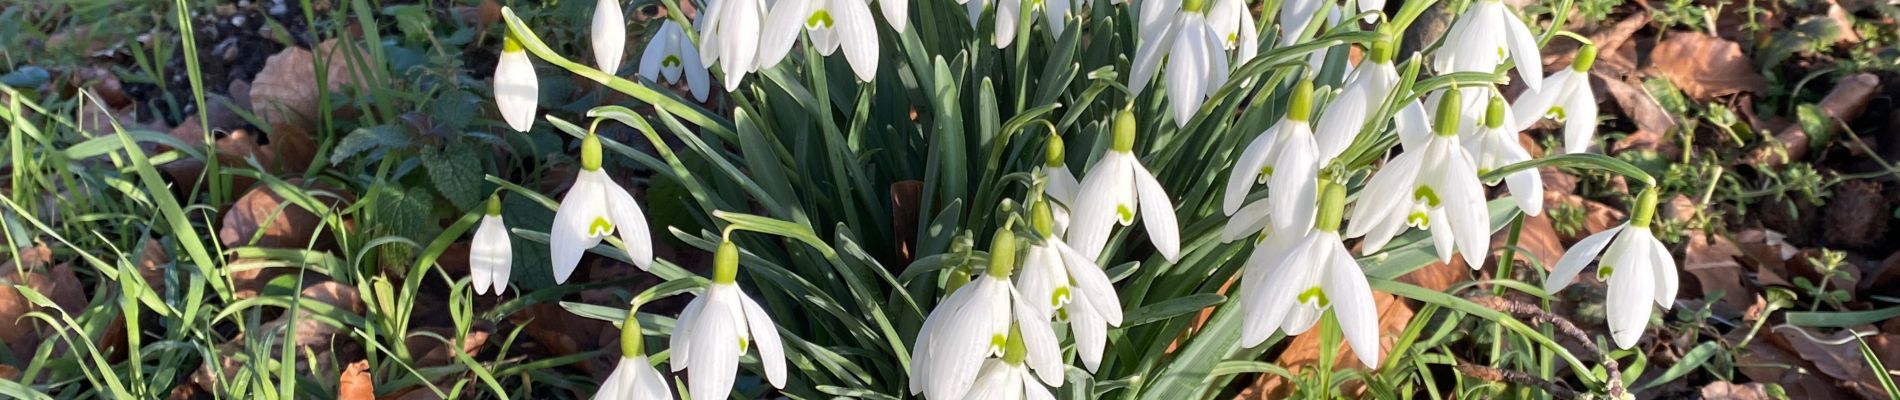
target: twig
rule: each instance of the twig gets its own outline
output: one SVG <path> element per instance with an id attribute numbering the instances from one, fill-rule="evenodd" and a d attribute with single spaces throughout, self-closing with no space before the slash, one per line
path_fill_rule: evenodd
<path id="1" fill-rule="evenodd" d="M 1548 324 L 1555 327 L 1560 334 L 1582 344 L 1591 351 L 1603 365 L 1609 376 L 1607 383 L 1607 393 L 1613 398 L 1621 397 L 1626 390 L 1622 381 L 1618 362 L 1598 348 L 1588 335 L 1567 319 L 1548 312 L 1533 304 L 1515 301 L 1491 295 L 1482 295 L 1469 298 L 1474 302 L 1517 317 L 1529 319 L 1531 324 Z"/>
<path id="2" fill-rule="evenodd" d="M 1459 372 L 1477 379 L 1492 382 L 1501 382 L 1536 387 L 1544 391 L 1554 398 L 1575 399 L 1584 397 L 1581 394 L 1559 383 L 1539 378 L 1522 372 L 1508 370 L 1473 364 L 1459 359 L 1455 367 Z"/>

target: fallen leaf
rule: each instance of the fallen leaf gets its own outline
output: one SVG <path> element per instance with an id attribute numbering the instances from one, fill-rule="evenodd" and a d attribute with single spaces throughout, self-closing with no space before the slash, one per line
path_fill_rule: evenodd
<path id="1" fill-rule="evenodd" d="M 1701 295 L 1706 299 L 1715 300 L 1717 314 L 1731 317 L 1740 316 L 1751 307 L 1750 291 L 1744 285 L 1744 267 L 1735 259 L 1744 255 L 1740 248 L 1720 234 L 1707 234 L 1698 230 L 1684 230 L 1683 235 L 1687 238 L 1682 269 L 1697 280 Z M 1720 292 L 1720 299 L 1708 299 Z"/>
<path id="2" fill-rule="evenodd" d="M 1794 354 L 1772 329 L 1764 327 L 1749 345 L 1741 346 L 1740 340 L 1749 333 L 1749 329 L 1736 329 L 1723 336 L 1725 340 L 1736 348 L 1736 369 L 1752 381 L 1782 385 L 1792 399 L 1834 399 L 1847 398 L 1853 395 L 1818 377 L 1814 365 Z"/>
<path id="3" fill-rule="evenodd" d="M 1650 18 L 1649 13 L 1633 13 L 1612 25 L 1604 25 L 1596 24 L 1586 25 L 1585 29 L 1594 29 L 1588 35 L 1592 42 L 1598 46 L 1599 52 L 1598 57 L 1591 70 L 1611 73 L 1620 76 L 1634 69 L 1634 60 L 1630 58 L 1616 57 L 1616 50 L 1624 47 L 1633 34 L 1649 24 Z M 1569 65 L 1573 60 L 1580 46 L 1577 41 L 1562 40 L 1549 43 L 1542 52 L 1544 65 Z"/>
<path id="4" fill-rule="evenodd" d="M 1384 354 L 1392 348 L 1414 315 L 1414 311 L 1400 297 L 1374 291 L 1374 298 L 1379 315 L 1380 359 L 1385 359 Z M 1273 363 L 1300 375 L 1302 368 L 1316 367 L 1320 356 L 1320 338 L 1316 331 L 1310 331 L 1305 334 L 1295 336 Z M 1292 398 L 1297 387 L 1276 374 L 1262 374 L 1260 378 L 1235 398 L 1260 398 L 1269 399 Z M 1367 369 L 1351 351 L 1350 346 L 1342 341 L 1336 351 L 1332 352 L 1334 370 L 1363 370 Z M 1364 392 L 1363 382 L 1355 381 L 1342 388 L 1342 392 L 1350 394 Z"/>
<path id="5" fill-rule="evenodd" d="M 492 323 L 482 321 L 472 325 L 466 335 L 459 338 L 461 344 L 459 354 L 455 347 L 439 338 L 446 338 L 453 341 L 458 339 L 454 329 L 447 327 L 423 327 L 413 332 L 404 340 L 404 344 L 415 359 L 417 367 L 439 367 L 454 364 L 456 354 L 474 355 L 485 345 L 494 327 Z"/>
<path id="6" fill-rule="evenodd" d="M 338 388 L 338 400 L 375 400 L 374 388 L 372 378 L 368 372 L 368 360 L 361 360 L 352 363 L 345 367 L 339 379 Z"/>
<path id="7" fill-rule="evenodd" d="M 317 46 L 317 52 L 322 54 L 328 84 L 326 88 L 317 87 L 316 78 L 317 58 L 312 51 L 297 47 L 288 47 L 267 59 L 265 65 L 252 82 L 249 97 L 252 101 L 251 108 L 262 121 L 274 125 L 313 121 L 322 112 L 320 100 L 321 90 L 336 92 L 351 90 L 367 91 L 368 81 L 352 67 L 371 59 L 369 54 L 356 46 L 349 46 L 355 55 L 343 53 L 337 39 L 329 39 Z M 340 102 L 336 99 L 332 99 L 333 105 Z"/>
<path id="8" fill-rule="evenodd" d="M 1655 148 L 1664 144 L 1667 140 L 1665 135 L 1676 128 L 1676 122 L 1661 106 L 1642 85 L 1619 79 L 1606 79 L 1598 80 L 1604 83 L 1604 88 L 1622 111 L 1624 116 L 1629 118 L 1639 129 L 1614 145 L 1613 152 L 1635 147 Z"/>
<path id="9" fill-rule="evenodd" d="M 1785 325 L 1773 327 L 1776 334 L 1770 339 L 1781 341 L 1797 355 L 1803 359 L 1810 362 L 1823 374 L 1833 379 L 1836 385 L 1870 399 L 1886 398 L 1885 392 L 1879 385 L 1876 373 L 1863 358 L 1858 341 L 1853 338 L 1857 331 L 1874 331 L 1869 327 L 1844 329 L 1830 334 L 1821 334 L 1811 329 Z M 1875 340 L 1889 340 L 1881 337 L 1889 335 L 1875 335 L 1865 338 L 1871 342 Z"/>
<path id="10" fill-rule="evenodd" d="M 1672 32 L 1650 52 L 1651 68 L 1659 75 L 1665 77 L 1694 98 L 1705 101 L 1718 97 L 1744 92 L 1762 94 L 1767 92 L 1767 82 L 1735 42 L 1699 32 L 1687 31 Z"/>
<path id="11" fill-rule="evenodd" d="M 286 200 L 268 187 L 258 186 L 239 197 L 223 214 L 219 227 L 218 238 L 225 248 L 251 246 L 273 248 L 312 249 L 321 251 L 335 249 L 334 239 L 320 216 Z M 257 295 L 271 279 L 290 270 L 286 268 L 235 268 L 230 274 L 240 297 L 246 298 Z M 319 196 L 317 201 L 327 201 L 326 206 L 334 208 L 341 207 L 350 201 L 327 196 Z M 301 184 L 301 179 L 291 179 L 291 185 Z M 246 264 L 242 259 L 232 264 Z"/>
<path id="12" fill-rule="evenodd" d="M 41 244 L 34 247 L 22 249 L 19 262 L 9 261 L 0 265 L 0 282 L 9 283 L 0 285 L 0 321 L 9 321 L 0 325 L 0 342 L 4 342 L 13 353 L 13 360 L 32 360 L 42 340 L 48 337 L 54 328 L 46 326 L 37 319 L 23 317 L 28 313 L 39 311 L 59 314 L 48 308 L 34 306 L 16 286 L 24 286 L 51 300 L 55 307 L 73 315 L 81 313 L 87 304 L 84 288 L 70 265 L 64 263 L 48 268 L 51 255 L 50 249 Z"/>
<path id="13" fill-rule="evenodd" d="M 1760 383 L 1737 384 L 1725 381 L 1719 381 L 1708 384 L 1699 391 L 1704 400 L 1770 400 L 1774 398 L 1767 394 L 1766 386 Z"/>

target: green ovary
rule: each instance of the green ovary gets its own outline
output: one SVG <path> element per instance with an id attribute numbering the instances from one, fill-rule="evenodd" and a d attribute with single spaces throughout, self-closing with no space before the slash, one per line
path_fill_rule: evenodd
<path id="1" fill-rule="evenodd" d="M 588 231 L 590 236 L 605 236 L 612 233 L 616 227 L 604 217 L 596 217 L 590 225 Z"/>
<path id="2" fill-rule="evenodd" d="M 810 15 L 806 24 L 808 28 L 828 28 L 832 27 L 834 22 L 832 17 L 827 10 L 817 10 Z"/>

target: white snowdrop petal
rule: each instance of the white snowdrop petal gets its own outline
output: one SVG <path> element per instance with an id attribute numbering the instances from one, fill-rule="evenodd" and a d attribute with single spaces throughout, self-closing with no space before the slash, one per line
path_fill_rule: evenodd
<path id="1" fill-rule="evenodd" d="M 1070 14 L 1071 7 L 1070 0 L 1044 0 L 1042 12 L 1047 25 L 1045 32 L 1052 38 L 1061 38 L 1066 30 L 1067 18 Z"/>
<path id="2" fill-rule="evenodd" d="M 1230 172 L 1223 198 L 1223 213 L 1230 216 L 1238 212 L 1255 185 L 1262 170 L 1268 163 L 1271 154 L 1270 150 L 1286 127 L 1296 122 L 1283 119 L 1258 135 L 1244 148 L 1234 167 Z"/>
<path id="3" fill-rule="evenodd" d="M 696 49 L 689 43 L 683 43 L 677 47 L 682 51 L 680 57 L 684 65 L 684 70 L 689 90 L 696 101 L 704 102 L 708 97 L 711 85 L 710 71 L 698 61 L 700 57 Z M 685 40 L 682 35 L 681 40 Z"/>
<path id="4" fill-rule="evenodd" d="M 1152 29 L 1145 25 L 1141 30 L 1142 40 L 1131 63 L 1131 72 L 1128 84 L 1131 92 L 1135 95 L 1140 95 L 1159 70 L 1161 59 L 1166 57 L 1173 46 L 1173 42 L 1178 28 L 1167 24 L 1160 24 Z M 1163 3 L 1177 0 L 1150 0 L 1144 2 L 1143 9 L 1147 8 L 1147 4 Z M 1141 17 L 1145 20 L 1149 17 L 1145 14 Z"/>
<path id="5" fill-rule="evenodd" d="M 972 385 L 967 397 L 959 397 L 968 400 L 1003 400 L 1011 398 L 1010 392 L 1015 392 L 1015 397 L 1020 397 L 1022 375 L 1018 368 L 1009 365 L 998 359 L 991 359 L 982 363 L 980 371 Z"/>
<path id="6" fill-rule="evenodd" d="M 1136 187 L 1141 205 L 1139 209 L 1151 242 L 1159 253 L 1170 262 L 1178 261 L 1180 256 L 1180 243 L 1179 228 L 1170 196 L 1151 173 L 1137 161 L 1131 163 L 1134 173 Z"/>
<path id="7" fill-rule="evenodd" d="M 1367 80 L 1364 75 L 1377 72 L 1363 69 L 1355 73 L 1344 90 L 1329 104 L 1323 109 L 1322 114 L 1314 127 L 1319 151 L 1318 160 L 1329 161 L 1342 153 L 1360 132 L 1369 118 L 1370 108 L 1377 106 L 1372 103 L 1371 95 Z"/>
<path id="8" fill-rule="evenodd" d="M 660 70 L 667 56 L 674 55 L 672 48 L 678 43 L 670 38 L 670 30 L 678 29 L 678 25 L 669 20 L 661 28 L 653 40 L 648 42 L 642 52 L 636 72 L 638 76 L 651 81 L 660 82 L 661 75 Z"/>
<path id="9" fill-rule="evenodd" d="M 999 0 L 995 8 L 996 12 L 993 33 L 993 45 L 997 48 L 1006 48 L 1011 45 L 1016 35 L 1017 24 L 1021 10 L 1022 0 Z"/>
<path id="10" fill-rule="evenodd" d="M 1360 194 L 1357 205 L 1350 210 L 1346 237 L 1367 236 L 1361 251 L 1369 254 L 1378 251 L 1391 236 L 1368 236 L 1377 225 L 1387 223 L 1394 213 L 1399 218 L 1403 218 L 1403 209 L 1411 203 L 1415 186 L 1414 181 L 1423 158 L 1423 152 L 1408 152 L 1400 154 L 1374 173 Z"/>
<path id="11" fill-rule="evenodd" d="M 642 399 L 669 399 L 673 398 L 671 389 L 672 385 L 656 368 L 651 365 L 647 357 L 643 355 L 631 360 L 637 378 L 632 392 Z"/>
<path id="12" fill-rule="evenodd" d="M 1402 149 L 1407 150 L 1422 149 L 1433 135 L 1429 114 L 1419 101 L 1415 100 L 1400 109 L 1393 122 L 1395 130 L 1400 138 Z"/>
<path id="13" fill-rule="evenodd" d="M 1609 326 L 1613 341 L 1618 348 L 1625 349 L 1633 347 L 1645 332 L 1655 297 L 1653 274 L 1641 265 L 1636 265 L 1636 260 L 1648 258 L 1647 252 L 1627 251 L 1628 255 L 1621 256 L 1613 261 L 1605 307 Z"/>
<path id="14" fill-rule="evenodd" d="M 1061 345 L 1055 337 L 1048 316 L 1040 314 L 1016 293 L 1012 293 L 1011 312 L 1015 314 L 1014 321 L 1023 337 L 1024 344 L 1029 353 L 1026 362 L 1041 380 L 1052 386 L 1061 386 L 1064 374 L 1061 356 Z"/>
<path id="15" fill-rule="evenodd" d="M 751 342 L 758 350 L 761 364 L 766 373 L 767 381 L 776 388 L 784 388 L 786 380 L 786 368 L 782 342 L 777 327 L 769 315 L 759 304 L 736 287 L 731 288 L 738 297 L 745 319 L 746 331 L 750 333 Z"/>
<path id="16" fill-rule="evenodd" d="M 1071 219 L 1067 235 L 1068 241 L 1079 253 L 1099 258 L 1117 218 L 1116 201 L 1120 196 L 1114 194 L 1124 190 L 1129 172 L 1128 164 L 1133 156 L 1120 152 L 1108 151 L 1083 178 L 1080 192 L 1093 195 L 1078 196 L 1072 210 Z"/>
<path id="17" fill-rule="evenodd" d="M 1247 313 L 1243 320 L 1242 344 L 1250 348 L 1264 341 L 1292 315 L 1300 292 L 1305 289 L 1307 270 L 1315 267 L 1322 257 L 1314 251 L 1317 247 L 1310 245 L 1314 238 L 1304 237 L 1288 246 L 1284 244 L 1257 247 L 1249 262 L 1249 271 L 1260 270 L 1260 275 L 1249 275 L 1245 278 L 1258 277 L 1263 285 L 1257 297 L 1242 304 Z M 1259 257 L 1257 265 L 1254 257 Z M 1276 240 L 1270 237 L 1269 242 Z"/>
<path id="18" fill-rule="evenodd" d="M 1031 379 L 1025 377 L 1020 379 L 1022 382 L 1022 391 L 1024 394 L 1023 398 L 1027 400 L 1054 400 L 1053 394 L 1047 388 Z M 1064 0 L 1053 0 L 1056 1 L 1066 1 Z M 1019 376 L 1024 375 L 1019 372 Z"/>
<path id="19" fill-rule="evenodd" d="M 1078 356 L 1088 371 L 1095 372 L 1099 366 L 1106 344 L 1107 328 L 1108 324 L 1096 311 L 1097 307 L 1089 296 L 1077 296 L 1074 302 L 1068 306 L 1069 316 L 1069 325 L 1074 338 Z"/>
<path id="20" fill-rule="evenodd" d="M 1175 29 L 1179 31 L 1169 51 L 1168 69 L 1165 73 L 1167 81 L 1167 96 L 1177 126 L 1185 126 L 1193 117 L 1199 109 L 1205 97 L 1204 89 L 1209 76 L 1210 55 L 1201 44 L 1200 38 L 1206 29 L 1197 15 L 1184 15 L 1176 19 Z"/>
<path id="21" fill-rule="evenodd" d="M 1516 131 L 1523 131 L 1533 126 L 1549 112 L 1552 106 L 1558 104 L 1560 98 L 1567 90 L 1570 80 L 1574 75 L 1574 69 L 1565 68 L 1545 78 L 1543 86 L 1548 89 L 1538 90 L 1528 89 L 1517 97 L 1511 106 L 1514 115 L 1521 116 L 1511 128 Z"/>
<path id="22" fill-rule="evenodd" d="M 603 174 L 601 178 L 607 201 L 607 210 L 629 258 L 636 267 L 646 271 L 652 263 L 654 256 L 649 229 L 643 212 L 633 197 L 624 189 Z"/>
<path id="23" fill-rule="evenodd" d="M 1044 315 L 1054 315 L 1054 309 L 1058 305 L 1054 299 L 1055 293 L 1058 287 L 1066 286 L 1068 278 L 1064 272 L 1060 255 L 1052 248 L 1053 244 L 1046 243 L 1028 248 L 1023 262 L 1014 280 L 1017 291 L 1023 294 L 1037 311 Z M 1045 241 L 1052 240 L 1046 237 Z"/>
<path id="24" fill-rule="evenodd" d="M 1046 166 L 1041 168 L 1048 180 L 1045 190 L 1046 194 L 1062 205 L 1069 205 L 1074 204 L 1075 198 L 1080 190 L 1080 184 L 1067 166 L 1053 167 Z"/>
<path id="25" fill-rule="evenodd" d="M 1594 141 L 1594 135 L 1597 129 L 1598 105 L 1594 96 L 1586 81 L 1580 89 L 1565 104 L 1564 150 L 1566 154 L 1573 154 L 1584 153 Z"/>
<path id="26" fill-rule="evenodd" d="M 1538 50 L 1537 39 L 1529 30 L 1523 21 L 1508 7 L 1499 3 L 1498 8 L 1506 29 L 1505 37 L 1510 47 L 1511 57 L 1515 62 L 1518 73 L 1528 88 L 1535 89 L 1541 88 L 1543 76 L 1541 55 Z"/>
<path id="27" fill-rule="evenodd" d="M 1067 267 L 1068 276 L 1080 290 L 1081 296 L 1089 298 L 1097 314 L 1101 315 L 1108 324 L 1117 326 L 1121 324 L 1123 315 L 1119 301 L 1119 297 L 1103 269 L 1086 256 L 1077 252 L 1065 243 L 1051 238 L 1063 264 Z"/>
<path id="28" fill-rule="evenodd" d="M 1439 262 L 1450 262 L 1453 256 L 1457 252 L 1456 239 L 1456 233 L 1453 229 L 1451 219 L 1447 216 L 1444 208 L 1437 208 L 1427 212 L 1428 225 L 1427 229 L 1430 234 L 1434 249 Z M 1481 269 L 1479 265 L 1467 265 L 1474 269 Z"/>
<path id="29" fill-rule="evenodd" d="M 1294 124 L 1285 137 L 1284 146 L 1278 153 L 1278 158 L 1274 163 L 1275 172 L 1269 179 L 1268 183 L 1270 196 L 1267 200 L 1272 204 L 1270 214 L 1275 216 L 1271 222 L 1275 230 L 1282 231 L 1295 227 L 1312 225 L 1317 209 L 1316 201 L 1317 189 L 1317 171 L 1322 160 L 1314 158 L 1320 151 L 1316 146 L 1314 136 L 1306 131 L 1304 124 Z"/>
<path id="30" fill-rule="evenodd" d="M 987 288 L 992 280 L 985 275 L 960 288 L 931 311 L 920 331 L 917 344 L 913 349 L 913 364 L 911 390 L 913 394 L 922 393 L 928 398 L 954 399 L 963 397 L 971 381 L 976 377 L 991 341 L 993 326 L 987 322 L 995 311 L 993 305 L 997 300 Z"/>
<path id="31" fill-rule="evenodd" d="M 804 28 L 807 20 L 811 13 L 810 8 L 816 1 L 781 1 L 774 5 L 766 18 L 759 40 L 757 63 L 764 66 L 773 66 L 781 62 L 790 52 Z M 745 0 L 718 0 L 723 1 L 747 1 Z"/>
<path id="32" fill-rule="evenodd" d="M 1482 186 L 1478 180 L 1470 156 L 1460 150 L 1454 149 L 1450 153 L 1448 170 L 1443 173 L 1444 188 L 1440 188 L 1440 194 L 1444 201 L 1444 207 L 1459 249 L 1467 263 L 1475 268 L 1480 268 L 1489 251 L 1490 220 Z"/>
<path id="33" fill-rule="evenodd" d="M 715 3 L 728 3 L 721 27 L 724 32 L 719 33 L 717 49 L 720 53 L 718 57 L 725 73 L 725 84 L 728 91 L 735 91 L 746 73 L 757 69 L 756 59 L 761 47 L 758 41 L 762 38 L 760 28 L 762 24 L 763 4 L 756 0 L 721 0 Z M 702 41 L 709 40 L 702 36 Z"/>
<path id="34" fill-rule="evenodd" d="M 896 32 L 901 34 L 907 29 L 908 17 L 908 8 L 910 0 L 878 0 L 881 11 L 887 22 Z"/>
<path id="35" fill-rule="evenodd" d="M 1380 330 L 1377 308 L 1364 273 L 1342 244 L 1333 236 L 1327 246 L 1332 248 L 1331 258 L 1323 284 L 1323 290 L 1331 303 L 1343 335 L 1361 362 L 1368 366 L 1377 366 L 1380 358 Z"/>
<path id="36" fill-rule="evenodd" d="M 669 345 L 671 356 L 672 371 L 677 372 L 686 368 L 689 363 L 693 361 L 692 352 L 692 339 L 700 333 L 696 330 L 695 323 L 706 306 L 706 298 L 702 295 L 691 300 L 682 310 L 677 319 L 675 331 L 670 334 Z"/>
<path id="37" fill-rule="evenodd" d="M 592 19 L 590 37 L 598 68 L 609 74 L 615 74 L 622 59 L 626 41 L 625 20 L 619 0 L 598 0 Z"/>
<path id="38" fill-rule="evenodd" d="M 880 46 L 873 16 L 867 4 L 860 0 L 832 0 L 830 4 L 837 17 L 836 30 L 848 63 L 860 82 L 870 82 L 875 79 L 878 67 Z"/>
<path id="39" fill-rule="evenodd" d="M 605 221 L 607 205 L 603 204 L 605 195 L 600 183 L 584 171 L 576 177 L 575 183 L 564 197 L 556 213 L 549 235 L 550 260 L 556 283 L 563 283 L 571 276 L 585 252 L 599 244 L 602 238 L 589 233 L 596 220 Z"/>
<path id="40" fill-rule="evenodd" d="M 496 105 L 505 122 L 513 129 L 519 132 L 527 132 L 532 127 L 538 107 L 538 79 L 526 51 L 504 52 L 499 57 L 494 75 L 494 88 Z"/>
<path id="41" fill-rule="evenodd" d="M 1265 200 L 1251 202 L 1232 215 L 1222 229 L 1221 236 L 1221 242 L 1228 243 L 1261 232 L 1267 228 L 1270 223 L 1270 217 L 1271 203 Z"/>
<path id="42" fill-rule="evenodd" d="M 1541 214 L 1544 198 L 1544 187 L 1539 169 L 1532 168 L 1513 173 L 1505 177 L 1506 185 L 1518 206 L 1526 214 L 1530 216 L 1537 216 Z M 1520 143 L 1500 143 L 1504 156 L 1502 164 L 1508 165 L 1531 160 L 1530 156 Z"/>
<path id="43" fill-rule="evenodd" d="M 1546 293 L 1555 293 L 1572 283 L 1578 274 L 1596 258 L 1617 234 L 1629 225 L 1625 224 L 1590 235 L 1576 243 L 1564 253 L 1548 276 L 1543 288 Z"/>
<path id="44" fill-rule="evenodd" d="M 502 294 L 507 287 L 512 267 L 512 249 L 507 228 L 502 217 L 498 215 L 488 215 L 483 217 L 471 244 L 471 255 L 470 260 L 472 281 L 478 294 L 482 294 L 491 286 L 497 295 Z"/>
<path id="45" fill-rule="evenodd" d="M 697 319 L 691 322 L 695 325 L 695 335 L 689 338 L 694 355 L 686 362 L 689 393 L 693 399 L 710 400 L 724 400 L 730 396 L 742 351 L 740 347 L 740 332 L 742 321 L 738 320 L 733 288 L 715 285 L 708 288 L 705 294 L 707 300 Z"/>
<path id="46" fill-rule="evenodd" d="M 1654 271 L 1655 287 L 1656 291 L 1655 300 L 1656 304 L 1666 310 L 1672 309 L 1679 286 L 1677 264 L 1665 245 L 1659 241 L 1646 229 L 1639 229 L 1641 239 L 1649 242 L 1647 246 L 1649 251 L 1648 267 Z"/>

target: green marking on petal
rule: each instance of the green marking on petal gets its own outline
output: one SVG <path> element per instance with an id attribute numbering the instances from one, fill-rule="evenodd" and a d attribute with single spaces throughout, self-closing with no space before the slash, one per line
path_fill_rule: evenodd
<path id="1" fill-rule="evenodd" d="M 1567 116 L 1566 112 L 1562 106 L 1553 106 L 1546 114 L 1547 117 L 1557 121 L 1564 121 Z"/>
<path id="2" fill-rule="evenodd" d="M 990 353 L 1002 353 L 1008 343 L 1008 339 L 1005 335 L 999 334 L 993 334 L 990 341 Z"/>
<path id="3" fill-rule="evenodd" d="M 596 217 L 589 226 L 589 232 L 590 236 L 605 236 L 611 234 L 615 228 L 613 224 L 603 217 Z"/>
<path id="4" fill-rule="evenodd" d="M 1054 306 L 1060 306 L 1066 303 L 1070 300 L 1071 294 L 1069 287 L 1064 286 L 1055 288 L 1051 296 L 1051 304 Z"/>
<path id="5" fill-rule="evenodd" d="M 749 341 L 747 337 L 742 335 L 738 337 L 739 341 L 739 354 L 743 355 L 748 347 Z"/>
<path id="6" fill-rule="evenodd" d="M 1428 214 L 1424 212 L 1413 212 L 1407 216 L 1406 220 L 1408 225 L 1419 227 L 1423 227 L 1428 226 L 1430 218 Z"/>
<path id="7" fill-rule="evenodd" d="M 829 28 L 833 26 L 834 21 L 828 10 L 819 9 L 813 12 L 808 18 L 806 26 L 809 28 Z"/>
<path id="8" fill-rule="evenodd" d="M 1415 191 L 1414 196 L 1414 200 L 1423 199 L 1429 207 L 1437 207 L 1440 205 L 1441 201 L 1439 197 L 1431 187 L 1427 186 L 1419 186 Z"/>
<path id="9" fill-rule="evenodd" d="M 1607 264 L 1600 264 L 1597 272 L 1597 276 L 1600 281 L 1606 281 L 1606 283 L 1614 271 L 1615 268 L 1611 265 Z"/>
<path id="10" fill-rule="evenodd" d="M 679 56 L 675 55 L 666 55 L 661 62 L 662 67 L 678 67 L 683 65 L 682 61 Z"/>
<path id="11" fill-rule="evenodd" d="M 1267 165 L 1262 167 L 1257 177 L 1256 182 L 1258 184 L 1265 184 L 1274 172 L 1274 167 L 1270 165 Z"/>
<path id="12" fill-rule="evenodd" d="M 1117 204 L 1116 212 L 1118 217 L 1123 224 L 1127 224 L 1132 222 L 1134 218 L 1134 214 L 1132 208 L 1125 204 Z"/>
<path id="13" fill-rule="evenodd" d="M 1324 292 L 1320 287 L 1314 286 L 1302 292 L 1298 297 L 1299 303 L 1312 303 L 1317 305 L 1317 307 L 1323 308 L 1330 304 Z"/>

